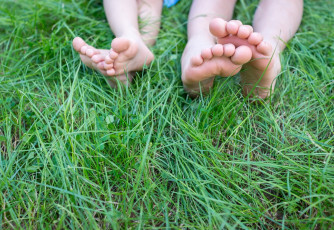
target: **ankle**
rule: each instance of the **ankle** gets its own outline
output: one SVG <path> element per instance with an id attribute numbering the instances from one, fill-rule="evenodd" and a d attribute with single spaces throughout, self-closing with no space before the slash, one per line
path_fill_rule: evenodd
<path id="1" fill-rule="evenodd" d="M 209 35 L 200 34 L 196 35 L 193 35 L 188 37 L 188 43 L 194 41 L 202 43 L 209 43 L 213 45 L 215 44 L 215 40 L 213 36 Z"/>
<path id="2" fill-rule="evenodd" d="M 137 28 L 129 27 L 131 28 L 126 28 L 128 29 L 121 34 L 119 34 L 115 37 L 128 37 L 132 38 L 141 37 L 140 33 Z"/>

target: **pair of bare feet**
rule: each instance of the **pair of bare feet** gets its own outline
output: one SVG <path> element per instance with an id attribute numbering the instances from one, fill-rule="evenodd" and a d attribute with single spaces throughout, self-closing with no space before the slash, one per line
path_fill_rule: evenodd
<path id="1" fill-rule="evenodd" d="M 239 21 L 234 20 L 227 22 L 222 19 L 216 18 L 210 24 L 210 32 L 216 39 L 217 45 L 204 41 L 200 37 L 189 40 L 182 57 L 182 79 L 185 89 L 191 95 L 198 95 L 199 92 L 207 92 L 212 86 L 215 76 L 227 77 L 235 75 L 242 69 L 241 76 L 241 80 L 244 95 L 252 94 L 250 95 L 266 98 L 274 88 L 275 80 L 281 69 L 280 61 L 278 52 L 273 54 L 273 45 L 263 40 L 262 35 L 253 31 L 252 27 L 248 25 L 244 25 Z M 152 53 L 142 40 L 139 35 L 134 34 L 117 38 L 112 41 L 110 50 L 97 49 L 88 45 L 82 39 L 77 37 L 73 41 L 73 46 L 76 51 L 80 53 L 81 60 L 89 67 L 99 71 L 106 77 L 115 77 L 126 85 L 132 78 L 131 72 L 141 70 L 143 66 L 151 63 L 154 58 Z"/>

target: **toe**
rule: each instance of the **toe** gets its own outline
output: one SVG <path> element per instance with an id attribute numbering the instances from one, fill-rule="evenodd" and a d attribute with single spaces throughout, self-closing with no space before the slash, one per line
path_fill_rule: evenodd
<path id="1" fill-rule="evenodd" d="M 195 56 L 191 58 L 191 65 L 193 66 L 197 66 L 201 65 L 204 61 L 202 57 L 199 55 L 197 56 Z"/>
<path id="2" fill-rule="evenodd" d="M 248 39 L 249 44 L 257 46 L 258 45 L 263 41 L 263 38 L 261 34 L 256 32 L 252 32 L 254 33 L 251 33 Z"/>
<path id="3" fill-rule="evenodd" d="M 114 62 L 114 59 L 112 59 L 111 60 L 110 55 L 107 55 L 105 58 L 105 62 L 108 64 L 110 64 Z"/>
<path id="4" fill-rule="evenodd" d="M 263 41 L 256 47 L 257 49 L 257 51 L 264 55 L 268 55 L 267 56 L 272 54 L 272 47 L 268 42 L 264 41 Z"/>
<path id="5" fill-rule="evenodd" d="M 102 62 L 97 63 L 97 68 L 101 69 L 99 70 L 105 70 L 103 71 L 107 70 L 104 68 L 105 62 L 102 61 Z"/>
<path id="6" fill-rule="evenodd" d="M 123 51 L 127 50 L 130 46 L 130 40 L 125 38 L 116 38 L 112 41 L 111 45 L 112 49 L 117 53 L 123 52 Z"/>
<path id="7" fill-rule="evenodd" d="M 250 48 L 246 46 L 241 46 L 237 48 L 236 47 L 235 52 L 231 58 L 231 60 L 234 64 L 238 65 L 242 65 L 250 61 L 252 56 L 252 52 Z"/>
<path id="8" fill-rule="evenodd" d="M 205 49 L 203 49 L 201 53 L 201 55 L 203 59 L 208 59 L 206 60 L 212 59 L 213 55 L 211 49 L 209 48 Z"/>
<path id="9" fill-rule="evenodd" d="M 105 57 L 104 55 L 100 54 L 95 54 L 97 55 L 93 55 L 91 59 L 92 59 L 93 62 L 98 63 L 104 61 Z"/>
<path id="10" fill-rule="evenodd" d="M 107 75 L 112 76 L 114 76 L 116 72 L 115 71 L 114 69 L 111 69 L 106 71 L 107 73 Z"/>
<path id="11" fill-rule="evenodd" d="M 108 70 L 113 69 L 114 65 L 112 64 L 110 64 L 104 63 L 104 69 Z"/>
<path id="12" fill-rule="evenodd" d="M 109 57 L 113 60 L 114 60 L 118 57 L 118 53 L 114 52 L 116 51 L 111 50 L 109 54 Z"/>
<path id="13" fill-rule="evenodd" d="M 232 20 L 228 22 L 226 26 L 227 31 L 229 34 L 236 35 L 238 32 L 240 26 L 242 25 L 241 21 L 237 20 Z"/>
<path id="14" fill-rule="evenodd" d="M 214 18 L 210 23 L 209 27 L 211 34 L 219 38 L 226 37 L 228 34 L 226 28 L 227 22 L 224 20 L 220 18 Z"/>
<path id="15" fill-rule="evenodd" d="M 219 44 L 216 44 L 216 45 L 212 47 L 212 52 L 213 56 L 219 57 L 223 56 L 224 52 L 224 50 L 223 45 Z"/>
<path id="16" fill-rule="evenodd" d="M 88 47 L 89 46 L 85 45 L 83 46 L 82 46 L 79 52 L 83 55 L 86 55 L 86 50 L 87 52 Z"/>
<path id="17" fill-rule="evenodd" d="M 91 58 L 95 55 L 99 53 L 97 49 L 96 51 L 96 49 L 92 47 L 88 47 L 88 49 L 86 51 L 86 55 Z"/>
<path id="18" fill-rule="evenodd" d="M 101 69 L 98 70 L 100 71 L 102 75 L 107 76 L 108 76 L 107 72 L 105 70 Z"/>
<path id="19" fill-rule="evenodd" d="M 250 36 L 253 31 L 253 28 L 251 26 L 247 25 L 241 25 L 239 28 L 237 35 L 238 37 L 242 39 L 246 39 Z"/>
<path id="20" fill-rule="evenodd" d="M 225 44 L 224 47 L 224 56 L 227 57 L 231 57 L 235 52 L 235 46 L 232 44 Z"/>
<path id="21" fill-rule="evenodd" d="M 85 41 L 81 38 L 79 37 L 75 37 L 73 40 L 72 45 L 73 43 L 73 48 L 78 52 L 80 52 L 82 47 L 86 45 L 87 45 Z"/>

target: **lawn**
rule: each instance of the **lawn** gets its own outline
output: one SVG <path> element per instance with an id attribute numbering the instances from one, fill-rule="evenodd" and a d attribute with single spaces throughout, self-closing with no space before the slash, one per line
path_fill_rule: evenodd
<path id="1" fill-rule="evenodd" d="M 334 226 L 334 0 L 306 0 L 304 18 L 300 29 L 282 56 L 283 72 L 278 78 L 276 92 L 267 103 L 250 104 L 242 95 L 238 77 L 217 80 L 209 96 L 192 99 L 184 92 L 180 78 L 180 59 L 186 43 L 186 22 L 191 1 L 183 0 L 173 8 L 163 10 L 163 22 L 157 45 L 153 48 L 156 58 L 151 66 L 138 73 L 132 85 L 122 90 L 110 89 L 102 75 L 83 66 L 77 54 L 71 47 L 71 40 L 78 35 L 100 48 L 109 48 L 113 36 L 106 21 L 101 0 L 1 0 L 0 9 L 0 229 L 151 229 L 328 229 Z M 258 1 L 239 0 L 234 17 L 250 24 Z"/>

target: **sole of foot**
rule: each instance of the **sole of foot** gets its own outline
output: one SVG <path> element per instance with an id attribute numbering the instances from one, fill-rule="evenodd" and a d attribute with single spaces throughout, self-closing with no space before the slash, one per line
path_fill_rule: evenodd
<path id="1" fill-rule="evenodd" d="M 126 37 L 122 37 L 116 38 L 112 41 L 111 45 L 111 49 L 108 55 L 105 57 L 104 68 L 109 76 L 113 76 L 122 75 L 130 73 L 134 71 L 139 71 L 143 69 L 145 65 L 149 65 L 153 61 L 154 57 L 153 53 L 149 49 L 142 40 L 141 38 L 136 35 L 130 38 Z"/>
<path id="2" fill-rule="evenodd" d="M 193 97 L 197 96 L 201 92 L 205 94 L 209 91 L 213 84 L 215 76 L 228 77 L 237 74 L 241 69 L 242 65 L 251 60 L 252 52 L 248 46 L 242 46 L 236 47 L 232 44 L 218 44 L 214 45 L 210 44 L 207 45 L 195 39 L 188 41 L 188 42 L 182 57 L 182 79 L 185 90 Z"/>
<path id="3" fill-rule="evenodd" d="M 237 47 L 246 46 L 250 48 L 252 52 L 252 56 L 251 61 L 244 65 L 241 74 L 241 81 L 244 96 L 247 96 L 261 98 L 268 98 L 274 90 L 276 77 L 277 77 L 281 70 L 281 65 L 279 56 L 279 52 L 274 52 L 272 44 L 264 40 L 263 36 L 259 33 L 255 32 L 252 27 L 248 25 L 243 25 L 239 20 L 233 20 L 228 22 L 220 18 L 216 18 L 211 21 L 210 26 L 210 31 L 217 39 L 217 44 L 232 44 Z"/>

